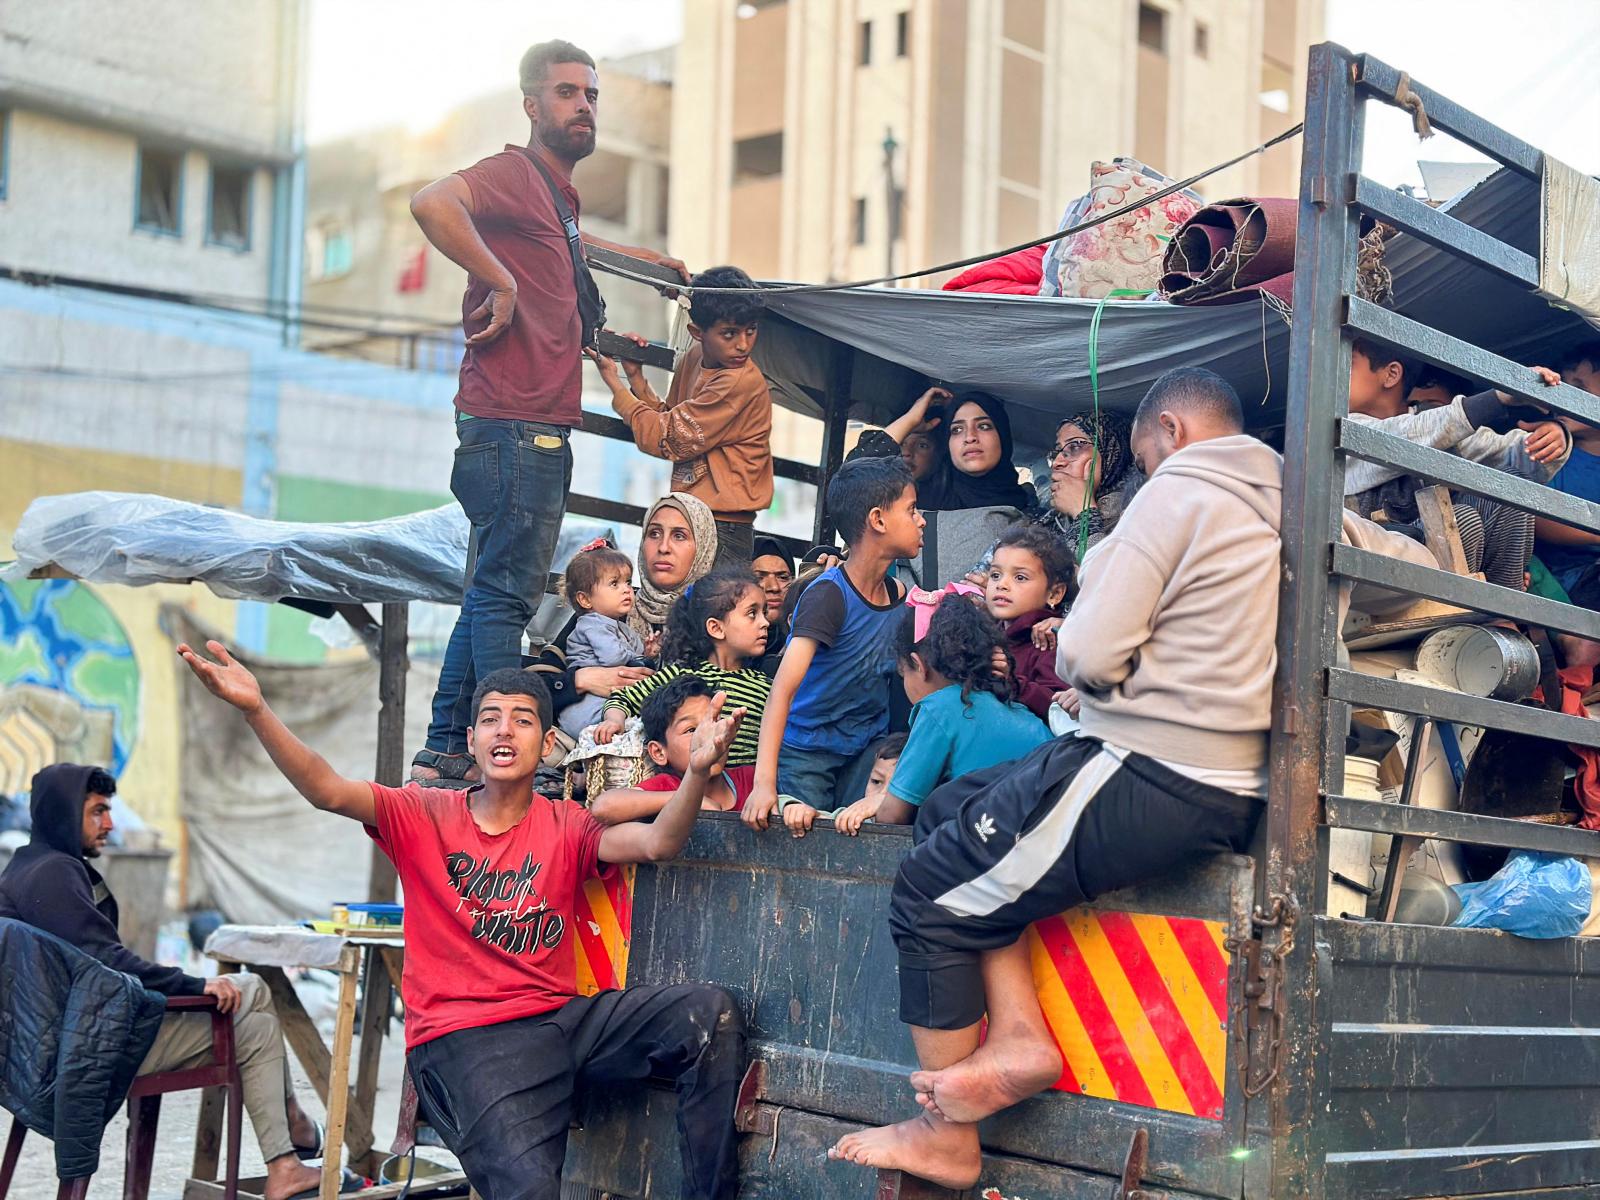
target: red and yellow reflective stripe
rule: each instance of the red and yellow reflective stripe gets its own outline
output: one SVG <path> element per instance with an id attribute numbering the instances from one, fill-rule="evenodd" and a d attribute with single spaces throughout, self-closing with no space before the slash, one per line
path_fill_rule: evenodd
<path id="1" fill-rule="evenodd" d="M 1212 1119 L 1222 1118 L 1227 1039 L 1227 958 L 1222 948 L 1223 924 L 1218 922 L 1081 908 L 1038 922 L 1030 930 L 1030 948 L 1041 1008 L 1063 1054 L 1065 1068 L 1057 1089 Z"/>
<path id="2" fill-rule="evenodd" d="M 576 942 L 575 964 L 578 995 L 592 995 L 601 990 L 625 987 L 631 934 L 632 906 L 635 868 L 629 864 L 607 872 L 604 877 L 587 879 L 574 903 Z"/>

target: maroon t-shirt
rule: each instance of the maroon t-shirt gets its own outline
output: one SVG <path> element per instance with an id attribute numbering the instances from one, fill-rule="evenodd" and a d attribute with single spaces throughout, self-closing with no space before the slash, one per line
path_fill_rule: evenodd
<path id="1" fill-rule="evenodd" d="M 570 249 L 547 183 L 523 148 L 508 145 L 505 150 L 459 172 L 472 193 L 473 223 L 486 245 L 515 278 L 519 292 L 510 327 L 493 342 L 464 349 L 455 407 L 471 416 L 543 422 L 571 427 L 581 424 L 581 329 Z M 489 317 L 467 318 L 490 296 L 487 283 L 469 276 L 462 307 L 464 332 L 469 337 L 487 327 Z M 575 216 L 579 213 L 579 195 L 551 158 L 541 155 Z"/>

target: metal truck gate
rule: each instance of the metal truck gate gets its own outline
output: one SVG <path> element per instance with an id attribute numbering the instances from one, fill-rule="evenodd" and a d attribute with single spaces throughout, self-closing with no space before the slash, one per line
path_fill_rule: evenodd
<path id="1" fill-rule="evenodd" d="M 1247 1195 L 1284 1198 L 1574 1194 L 1600 1177 L 1600 1092 L 1595 1033 L 1600 1030 L 1600 949 L 1576 939 L 1536 944 L 1482 931 L 1355 923 L 1321 918 L 1327 875 L 1327 829 L 1339 828 L 1586 855 L 1599 849 L 1591 832 L 1341 797 L 1346 716 L 1353 705 L 1600 747 L 1600 722 L 1364 675 L 1336 665 L 1335 587 L 1347 579 L 1600 640 L 1600 614 L 1466 577 L 1404 563 L 1339 544 L 1345 461 L 1353 455 L 1600 534 L 1600 507 L 1478 464 L 1355 425 L 1346 419 L 1350 342 L 1357 336 L 1600 426 L 1600 401 L 1570 386 L 1540 387 L 1522 365 L 1356 297 L 1354 283 L 1359 221 L 1366 214 L 1532 292 L 1538 283 L 1534 257 L 1359 174 L 1366 101 L 1424 110 L 1430 123 L 1529 179 L 1540 179 L 1542 153 L 1382 63 L 1326 43 L 1311 50 L 1294 290 L 1283 521 L 1284 563 L 1267 831 L 1251 982 L 1251 1125 L 1270 1134 L 1271 1158 L 1251 1171 Z"/>

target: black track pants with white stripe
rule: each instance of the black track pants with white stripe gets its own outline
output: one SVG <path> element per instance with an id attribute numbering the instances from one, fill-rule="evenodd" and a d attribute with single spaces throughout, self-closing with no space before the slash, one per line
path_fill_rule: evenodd
<path id="1" fill-rule="evenodd" d="M 1205 855 L 1246 849 L 1262 806 L 1258 800 L 1196 782 L 1144 756 L 1131 753 L 1121 762 L 1090 738 L 1063 738 L 1044 744 L 1024 758 L 954 780 L 931 793 L 918 816 L 916 846 L 900 865 L 891 900 L 890 924 L 899 954 L 902 1021 L 926 1028 L 959 1029 L 977 1022 L 986 1010 L 978 956 L 1012 944 L 1033 921 L 1062 912 L 1099 895 L 1146 880 Z"/>

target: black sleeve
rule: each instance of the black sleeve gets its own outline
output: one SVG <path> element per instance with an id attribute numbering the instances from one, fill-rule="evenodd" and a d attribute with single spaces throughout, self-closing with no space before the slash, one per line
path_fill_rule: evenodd
<path id="1" fill-rule="evenodd" d="M 806 589 L 797 606 L 791 625 L 791 637 L 806 637 L 814 640 L 824 647 L 831 647 L 842 628 L 845 616 L 845 600 L 842 590 L 835 581 L 818 579 Z"/>
<path id="2" fill-rule="evenodd" d="M 1462 408 L 1474 427 L 1491 429 L 1494 433 L 1504 434 L 1515 430 L 1522 421 L 1532 422 L 1551 419 L 1548 414 L 1530 405 L 1523 404 L 1513 405 L 1502 404 L 1493 391 L 1487 391 L 1462 398 Z"/>
<path id="3" fill-rule="evenodd" d="M 46 890 L 37 888 L 20 909 L 26 922 L 58 937 L 84 951 L 105 965 L 135 977 L 148 989 L 170 996 L 195 996 L 203 993 L 205 980 L 186 974 L 177 968 L 148 962 L 123 945 L 116 929 L 95 905 L 87 874 L 64 863 L 58 886 Z"/>

